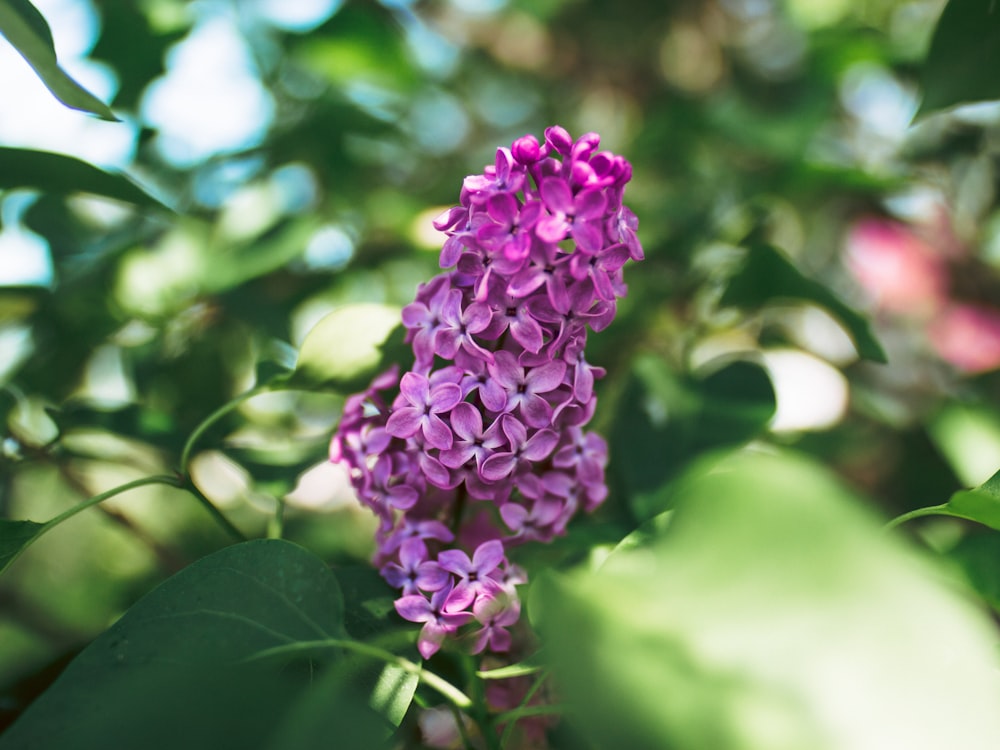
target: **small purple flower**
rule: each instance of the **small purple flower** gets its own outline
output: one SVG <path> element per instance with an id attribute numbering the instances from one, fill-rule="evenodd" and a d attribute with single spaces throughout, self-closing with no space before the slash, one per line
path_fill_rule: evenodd
<path id="1" fill-rule="evenodd" d="M 453 434 L 447 423 L 437 415 L 450 411 L 462 398 L 461 388 L 453 383 L 442 383 L 431 388 L 427 377 L 413 372 L 409 372 L 403 375 L 400 384 L 400 394 L 410 405 L 396 408 L 387 421 L 386 430 L 395 437 L 408 438 L 421 432 L 429 445 L 444 450 L 451 448 L 453 441 Z"/>
<path id="2" fill-rule="evenodd" d="M 380 573 L 387 582 L 395 588 L 401 588 L 404 595 L 418 594 L 420 590 L 431 592 L 436 591 L 444 587 L 450 579 L 450 574 L 442 568 L 437 562 L 427 559 L 427 546 L 421 538 L 411 538 L 401 545 L 399 553 L 399 564 L 391 562 L 382 567 Z"/>
<path id="3" fill-rule="evenodd" d="M 483 462 L 498 448 L 506 444 L 506 439 L 500 427 L 499 420 L 495 421 L 484 431 L 482 416 L 479 410 L 467 402 L 456 404 L 450 415 L 452 430 L 457 438 L 450 449 L 441 453 L 440 460 L 448 468 L 457 469 L 471 459 L 475 459 L 477 469 L 481 469 Z"/>
<path id="4" fill-rule="evenodd" d="M 601 250 L 604 243 L 604 214 L 607 203 L 605 195 L 599 190 L 590 188 L 582 190 L 574 196 L 571 187 L 563 178 L 549 177 L 543 180 L 540 187 L 541 197 L 549 215 L 539 220 L 536 226 L 536 235 L 546 243 L 559 243 L 569 234 L 581 249 L 588 253 L 595 253 Z"/>
<path id="5" fill-rule="evenodd" d="M 499 481 L 512 475 L 521 461 L 537 462 L 544 459 L 553 451 L 558 441 L 558 434 L 550 429 L 540 429 L 529 437 L 523 424 L 508 414 L 504 414 L 500 419 L 503 430 L 508 440 L 510 451 L 494 453 L 484 461 L 480 471 L 482 477 L 489 482 Z"/>
<path id="6" fill-rule="evenodd" d="M 411 622 L 424 623 L 417 644 L 419 652 L 424 659 L 428 659 L 439 650 L 445 638 L 455 633 L 457 629 L 471 620 L 473 615 L 467 612 L 445 612 L 445 604 L 452 592 L 452 585 L 447 585 L 432 594 L 430 600 L 421 594 L 403 596 L 394 602 L 395 609 L 400 616 Z"/>
<path id="7" fill-rule="evenodd" d="M 495 652 L 505 652 L 510 649 L 512 640 L 511 635 L 506 629 L 516 623 L 520 615 L 520 601 L 516 598 L 508 596 L 502 591 L 497 596 L 479 598 L 473 606 L 473 614 L 482 627 L 475 635 L 474 643 L 471 650 L 474 655 L 480 653 L 488 647 Z"/>
<path id="8" fill-rule="evenodd" d="M 505 402 L 502 408 L 494 409 L 492 404 L 486 404 L 491 410 L 510 412 L 518 408 L 524 422 L 532 427 L 543 427 L 549 424 L 552 418 L 553 408 L 540 394 L 548 393 L 561 385 L 567 369 L 565 362 L 558 360 L 526 370 L 518 364 L 513 355 L 505 351 L 498 351 L 495 356 L 495 360 L 488 368 L 492 377 L 505 391 Z"/>
<path id="9" fill-rule="evenodd" d="M 438 556 L 438 562 L 442 568 L 458 576 L 459 580 L 448 597 L 445 607 L 448 612 L 456 612 L 464 609 L 474 602 L 479 595 L 491 595 L 500 589 L 499 585 L 491 576 L 504 560 L 504 550 L 503 543 L 495 538 L 478 545 L 471 560 L 464 551 L 456 549 L 444 550 Z"/>
<path id="10" fill-rule="evenodd" d="M 442 326 L 438 329 L 435 340 L 435 353 L 445 359 L 453 359 L 460 348 L 487 361 L 492 361 L 493 354 L 485 349 L 475 340 L 474 335 L 484 330 L 490 323 L 492 312 L 488 305 L 474 301 L 463 309 L 462 304 L 462 291 L 451 288 L 441 308 Z"/>

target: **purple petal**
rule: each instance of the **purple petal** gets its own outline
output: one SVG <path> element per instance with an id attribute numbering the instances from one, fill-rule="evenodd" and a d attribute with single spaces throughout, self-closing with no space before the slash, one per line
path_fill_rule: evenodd
<path id="1" fill-rule="evenodd" d="M 492 412 L 499 413 L 505 411 L 507 400 L 506 391 L 496 380 L 492 379 L 486 381 L 479 390 L 480 399 L 485 407 Z"/>
<path id="2" fill-rule="evenodd" d="M 562 214 L 558 214 L 548 216 L 538 221 L 535 227 L 536 236 L 544 242 L 553 243 L 557 243 L 563 240 L 571 226 Z"/>
<path id="3" fill-rule="evenodd" d="M 512 296 L 518 298 L 526 297 L 544 284 L 548 277 L 537 268 L 529 267 L 517 273 L 509 282 L 506 291 Z"/>
<path id="4" fill-rule="evenodd" d="M 478 333 L 484 330 L 490 323 L 492 318 L 493 312 L 489 305 L 477 302 L 468 306 L 464 312 L 463 317 L 467 331 L 472 334 Z"/>
<path id="5" fill-rule="evenodd" d="M 539 461 L 547 457 L 554 449 L 559 439 L 558 435 L 555 431 L 548 429 L 542 429 L 531 437 L 526 443 L 523 450 L 522 455 L 526 458 L 532 461 Z"/>
<path id="6" fill-rule="evenodd" d="M 516 199 L 508 193 L 499 193 L 490 197 L 486 206 L 488 215 L 496 222 L 501 225 L 506 229 L 512 226 L 518 218 L 519 207 Z"/>
<path id="7" fill-rule="evenodd" d="M 440 455 L 440 462 L 446 467 L 453 469 L 457 469 L 461 467 L 473 457 L 476 453 L 475 447 L 472 443 L 464 442 L 465 443 L 455 444 L 452 449 L 443 451 Z"/>
<path id="8" fill-rule="evenodd" d="M 607 206 L 607 201 L 603 191 L 595 189 L 585 189 L 578 194 L 575 199 L 575 217 L 578 219 L 593 219 L 600 218 L 604 212 Z"/>
<path id="9" fill-rule="evenodd" d="M 479 473 L 485 481 L 492 482 L 500 481 L 510 475 L 516 467 L 517 460 L 515 454 L 511 453 L 495 453 L 484 461 Z"/>
<path id="10" fill-rule="evenodd" d="M 538 322 L 531 318 L 526 316 L 525 318 L 517 318 L 510 325 L 510 331 L 513 338 L 527 350 L 536 354 L 542 347 L 544 342 L 542 330 Z"/>
<path id="11" fill-rule="evenodd" d="M 414 407 L 406 407 L 395 410 L 389 417 L 386 424 L 386 431 L 393 436 L 401 438 L 407 438 L 416 434 L 420 429 L 423 415 L 422 410 Z"/>
<path id="12" fill-rule="evenodd" d="M 422 595 L 408 595 L 395 600 L 394 605 L 397 612 L 402 618 L 412 622 L 426 622 L 433 617 L 433 615 L 429 601 Z"/>
<path id="13" fill-rule="evenodd" d="M 567 368 L 565 362 L 559 360 L 531 369 L 527 374 L 525 381 L 529 391 L 535 393 L 545 393 L 553 390 L 561 385 Z"/>
<path id="14" fill-rule="evenodd" d="M 599 222 L 589 221 L 576 221 L 572 227 L 572 236 L 575 241 L 583 251 L 590 253 L 595 253 L 600 251 L 604 244 L 605 239 L 602 227 Z"/>
<path id="15" fill-rule="evenodd" d="M 553 408 L 545 399 L 538 395 L 534 394 L 525 394 L 520 405 L 520 411 L 525 423 L 532 427 L 539 428 L 548 426 L 551 422 L 553 414 Z"/>
<path id="16" fill-rule="evenodd" d="M 456 435 L 464 440 L 473 440 L 482 434 L 483 428 L 482 415 L 472 404 L 465 402 L 460 402 L 451 410 L 450 420 L 453 431 Z"/>
<path id="17" fill-rule="evenodd" d="M 461 345 L 461 334 L 459 330 L 455 328 L 449 329 L 439 329 L 436 334 L 434 341 L 434 353 L 443 358 L 449 360 L 454 359 Z"/>
<path id="18" fill-rule="evenodd" d="M 454 437 L 450 427 L 439 417 L 434 414 L 428 414 L 422 422 L 422 428 L 423 434 L 428 444 L 435 448 L 443 450 L 447 450 L 451 448 L 453 443 Z"/>
<path id="19" fill-rule="evenodd" d="M 455 549 L 442 550 L 438 555 L 438 564 L 444 569 L 462 577 L 466 576 L 472 569 L 472 562 L 464 551 Z"/>
<path id="20" fill-rule="evenodd" d="M 542 180 L 540 187 L 540 195 L 545 205 L 549 210 L 564 214 L 572 214 L 575 208 L 572 192 L 567 182 L 559 177 L 547 177 Z"/>
<path id="21" fill-rule="evenodd" d="M 508 390 L 514 389 L 524 381 L 524 371 L 517 363 L 516 359 L 512 353 L 502 350 L 495 353 L 494 362 L 487 367 L 490 374 L 501 386 Z"/>
<path id="22" fill-rule="evenodd" d="M 400 383 L 400 392 L 409 402 L 415 406 L 421 407 L 427 403 L 429 399 L 429 385 L 426 377 L 413 372 L 407 372 L 402 377 Z"/>
<path id="23" fill-rule="evenodd" d="M 419 462 L 420 468 L 429 483 L 439 488 L 445 489 L 449 489 L 457 486 L 458 482 L 454 481 L 450 473 L 443 463 L 437 459 L 424 453 L 420 455 Z"/>
<path id="24" fill-rule="evenodd" d="M 453 382 L 445 382 L 436 386 L 430 394 L 430 406 L 431 412 L 436 413 L 446 412 L 452 410 L 462 399 L 462 391 L 460 386 Z"/>
<path id="25" fill-rule="evenodd" d="M 407 510 L 413 507 L 419 498 L 419 494 L 413 487 L 406 485 L 396 485 L 389 490 L 386 499 L 389 504 L 394 508 L 401 510 Z"/>
<path id="26" fill-rule="evenodd" d="M 487 575 L 498 567 L 504 558 L 504 548 L 503 544 L 500 540 L 494 539 L 483 543 L 478 546 L 473 555 L 472 562 L 473 568 L 478 571 L 480 577 Z"/>

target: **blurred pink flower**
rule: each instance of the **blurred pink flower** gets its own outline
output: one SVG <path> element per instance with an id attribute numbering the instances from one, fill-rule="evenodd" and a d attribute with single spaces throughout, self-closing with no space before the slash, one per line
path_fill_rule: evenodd
<path id="1" fill-rule="evenodd" d="M 946 266 L 940 254 L 905 225 L 887 218 L 864 218 L 855 225 L 847 237 L 846 260 L 849 270 L 879 308 L 889 311 L 919 317 L 929 316 L 942 307 L 947 296 L 948 276 Z"/>
<path id="2" fill-rule="evenodd" d="M 1000 368 L 1000 310 L 980 305 L 966 304 L 953 304 L 938 314 L 928 329 L 928 336 L 932 345 L 941 358 L 959 370 L 969 374 L 980 373 Z"/>

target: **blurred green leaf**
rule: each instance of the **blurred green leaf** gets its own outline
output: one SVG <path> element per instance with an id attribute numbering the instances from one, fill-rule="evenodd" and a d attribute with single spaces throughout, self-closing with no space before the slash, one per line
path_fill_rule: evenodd
<path id="1" fill-rule="evenodd" d="M 45 524 L 28 521 L 16 521 L 0 519 L 0 572 L 6 569 L 20 554 L 41 532 Z"/>
<path id="2" fill-rule="evenodd" d="M 984 614 L 922 557 L 884 533 L 858 500 L 815 464 L 795 456 L 745 453 L 698 465 L 678 485 L 672 522 L 648 543 L 615 551 L 599 570 L 536 580 L 529 603 L 560 689 L 571 707 L 570 719 L 605 747 L 669 747 L 673 750 L 852 750 L 896 747 L 919 750 L 953 747 L 986 750 L 1000 746 L 1000 672 L 997 668 L 996 631 Z"/>
<path id="3" fill-rule="evenodd" d="M 84 650 L 45 694 L 41 696 L 0 739 L 0 748 L 51 747 L 102 748 L 109 746 L 155 748 L 257 747 L 311 683 L 318 665 L 311 660 L 272 659 L 264 663 L 238 664 L 249 656 L 278 645 L 343 636 L 343 601 L 337 581 L 321 560 L 296 545 L 276 540 L 258 540 L 224 549 L 187 567 L 139 601 L 114 625 Z"/>
<path id="4" fill-rule="evenodd" d="M 18 148 L 0 147 L 0 189 L 31 188 L 50 193 L 65 195 L 81 192 L 88 193 L 142 206 L 161 209 L 165 206 L 123 175 L 105 172 L 77 158 L 54 153 Z"/>
<path id="5" fill-rule="evenodd" d="M 0 0 L 0 32 L 29 64 L 55 98 L 68 107 L 93 114 L 105 120 L 117 122 L 118 120 L 107 106 L 62 70 L 58 63 L 51 33 L 45 19 L 28 0 Z"/>
<path id="6" fill-rule="evenodd" d="M 753 310 L 759 309 L 771 303 L 791 300 L 812 303 L 824 308 L 845 326 L 862 358 L 881 363 L 887 362 L 884 351 L 872 332 L 867 320 L 837 297 L 828 287 L 803 275 L 781 252 L 769 245 L 756 244 L 749 248 L 743 267 L 732 278 L 720 302 L 724 306 L 733 306 Z"/>
<path id="7" fill-rule="evenodd" d="M 923 114 L 959 104 L 1000 98 L 1000 79 L 994 74 L 1000 67 L 1000 8 L 994 0 L 951 0 L 945 7 L 936 27 L 928 54 L 921 71 L 920 80 L 924 95 L 918 113 Z"/>
<path id="8" fill-rule="evenodd" d="M 710 363 L 698 376 L 682 377 L 670 370 L 661 359 L 649 356 L 638 359 L 634 367 L 634 375 L 616 412 L 616 419 L 611 431 L 613 471 L 638 518 L 647 519 L 667 508 L 663 488 L 692 458 L 705 451 L 744 443 L 762 433 L 773 416 L 776 404 L 773 387 L 764 368 L 753 361 L 728 359 Z"/>
<path id="9" fill-rule="evenodd" d="M 361 303 L 343 306 L 324 316 L 307 334 L 301 346 L 295 369 L 285 380 L 290 387 L 310 389 L 327 387 L 344 392 L 352 392 L 365 388 L 373 377 L 390 364 L 401 342 L 401 320 L 399 307 L 374 303 Z"/>
<path id="10" fill-rule="evenodd" d="M 983 533 L 971 533 L 964 536 L 955 547 L 947 552 L 947 557 L 957 563 L 970 584 L 979 594 L 996 612 L 1000 613 L 1000 534 L 985 530 Z"/>

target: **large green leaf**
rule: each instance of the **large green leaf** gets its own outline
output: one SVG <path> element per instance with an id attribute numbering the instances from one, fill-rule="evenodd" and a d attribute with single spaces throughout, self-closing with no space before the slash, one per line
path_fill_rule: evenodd
<path id="1" fill-rule="evenodd" d="M 846 304 L 825 285 L 803 275 L 786 256 L 768 244 L 754 244 L 748 251 L 744 264 L 732 279 L 721 300 L 721 305 L 758 309 L 771 302 L 794 301 L 813 303 L 825 309 L 842 323 L 851 337 L 860 357 L 880 363 L 886 362 L 886 356 L 865 318 Z"/>
<path id="2" fill-rule="evenodd" d="M 28 0 L 0 0 L 0 32 L 25 59 L 53 95 L 66 106 L 93 114 L 105 120 L 117 122 L 118 120 L 107 106 L 73 79 L 59 66 L 50 30 L 44 18 Z"/>
<path id="3" fill-rule="evenodd" d="M 1000 531 L 1000 470 L 976 489 L 958 491 L 952 495 L 945 507 L 949 514 L 977 522 Z"/>
<path id="4" fill-rule="evenodd" d="M 881 750 L 885 748 L 989 750 L 1000 746 L 1000 682 L 995 627 L 958 587 L 896 538 L 886 534 L 855 498 L 814 463 L 787 455 L 745 453 L 696 467 L 676 488 L 676 504 L 669 524 L 647 530 L 651 539 L 613 552 L 600 570 L 537 580 L 529 603 L 572 721 L 603 748 L 670 748 L 674 750 Z"/>
<path id="5" fill-rule="evenodd" d="M 994 0 L 951 0 L 944 9 L 934 33 L 929 52 L 921 72 L 923 98 L 920 108 L 921 114 L 963 103 L 1000 99 L 1000 78 L 995 74 L 1000 67 L 1000 8 Z"/>
<path id="6" fill-rule="evenodd" d="M 323 317 L 307 334 L 301 346 L 294 371 L 285 379 L 291 387 L 316 388 L 328 387 L 345 392 L 357 391 L 367 386 L 373 376 L 393 363 L 399 361 L 400 352 L 409 350 L 402 343 L 403 332 L 399 309 L 392 306 L 373 303 L 359 303 L 342 306 Z"/>
<path id="7" fill-rule="evenodd" d="M 6 569 L 20 554 L 42 531 L 45 524 L 28 521 L 16 521 L 0 519 L 0 572 Z"/>
<path id="8" fill-rule="evenodd" d="M 89 193 L 143 206 L 163 208 L 162 204 L 122 174 L 110 174 L 74 157 L 27 149 L 0 147 L 0 189 L 30 188 L 53 194 Z"/>
<path id="9" fill-rule="evenodd" d="M 297 709 L 300 702 L 321 700 L 309 686 L 321 675 L 337 671 L 338 650 L 327 648 L 298 650 L 295 645 L 345 638 L 343 598 L 335 577 L 318 558 L 298 546 L 280 540 L 258 540 L 227 548 L 203 559 L 174 576 L 134 605 L 121 619 L 80 654 L 45 694 L 0 738 L 0 748 L 95 748 L 118 747 L 167 748 L 239 748 L 263 746 L 269 737 L 274 748 L 286 747 L 279 729 L 286 714 Z M 351 699 L 329 704 L 329 723 L 349 725 L 370 699 L 364 693 L 340 690 Z M 278 647 L 290 648 L 288 653 L 256 659 Z M 365 718 L 365 725 L 378 726 L 381 720 Z"/>

